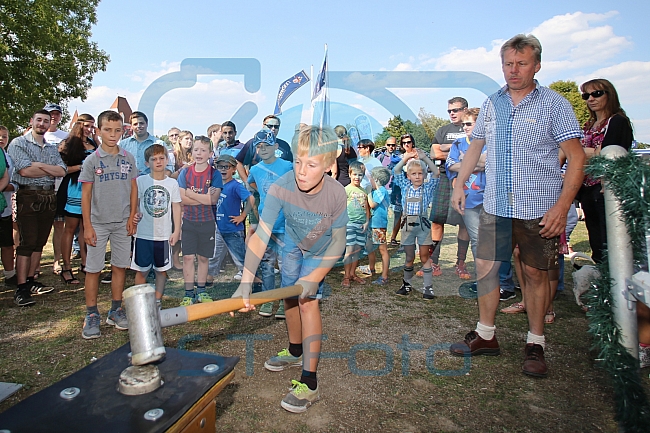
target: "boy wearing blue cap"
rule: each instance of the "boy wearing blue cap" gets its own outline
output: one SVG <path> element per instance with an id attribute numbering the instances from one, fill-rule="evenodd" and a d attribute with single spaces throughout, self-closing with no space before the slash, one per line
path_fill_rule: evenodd
<path id="1" fill-rule="evenodd" d="M 251 187 L 256 189 L 259 193 L 260 197 L 259 214 L 263 211 L 266 195 L 272 184 L 280 177 L 293 170 L 293 164 L 276 156 L 278 145 L 273 132 L 269 130 L 260 130 L 255 136 L 252 143 L 261 162 L 251 167 L 249 176 L 247 181 Z M 260 264 L 263 291 L 275 289 L 275 278 L 274 265 L 278 257 L 279 246 L 283 244 L 285 218 L 281 210 L 273 226 L 270 240 Z M 262 304 L 259 314 L 269 318 L 272 314 L 273 302 Z M 284 304 L 281 300 L 275 317 L 279 319 L 285 319 Z M 251 224 L 251 230 L 257 229 L 257 224 Z"/>

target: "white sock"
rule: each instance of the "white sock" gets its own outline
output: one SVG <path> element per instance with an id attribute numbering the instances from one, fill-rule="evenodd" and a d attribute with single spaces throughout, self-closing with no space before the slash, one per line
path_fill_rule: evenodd
<path id="1" fill-rule="evenodd" d="M 5 279 L 13 277 L 15 274 L 16 276 L 16 269 L 9 271 L 3 271 Z"/>
<path id="2" fill-rule="evenodd" d="M 540 345 L 541 346 L 545 349 L 545 337 L 546 336 L 542 335 L 541 336 L 533 334 L 529 331 L 527 335 L 527 344 L 531 343 Z"/>
<path id="3" fill-rule="evenodd" d="M 477 322 L 477 326 L 475 331 L 476 331 L 481 338 L 485 340 L 492 340 L 494 337 L 495 332 L 496 328 L 495 326 L 488 326 L 483 324 L 479 322 Z"/>

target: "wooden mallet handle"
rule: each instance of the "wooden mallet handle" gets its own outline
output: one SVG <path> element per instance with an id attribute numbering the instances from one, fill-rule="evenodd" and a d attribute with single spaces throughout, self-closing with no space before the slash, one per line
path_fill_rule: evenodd
<path id="1" fill-rule="evenodd" d="M 238 310 L 244 308 L 244 303 L 241 297 L 225 299 L 207 303 L 199 303 L 184 307 L 179 307 L 163 310 L 161 312 L 161 326 L 165 327 L 211 317 L 220 314 Z M 273 301 L 297 296 L 301 294 L 303 290 L 302 285 L 295 285 L 287 287 L 255 293 L 250 296 L 250 305 L 258 305 Z"/>

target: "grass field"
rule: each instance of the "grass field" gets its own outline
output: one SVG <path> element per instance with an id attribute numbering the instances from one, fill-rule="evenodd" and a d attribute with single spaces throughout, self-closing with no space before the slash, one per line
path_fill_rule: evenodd
<path id="1" fill-rule="evenodd" d="M 292 379 L 299 379 L 300 369 L 271 373 L 263 368 L 264 361 L 287 345 L 284 321 L 252 314 L 223 315 L 162 330 L 166 345 L 192 351 L 242 357 L 233 381 L 217 399 L 217 428 L 222 431 L 264 431 L 287 432 L 315 431 L 506 432 L 616 432 L 613 397 L 607 376 L 595 366 L 585 315 L 573 300 L 570 270 L 567 266 L 566 281 L 568 292 L 559 295 L 555 305 L 557 320 L 546 328 L 549 378 L 533 379 L 520 373 L 528 321 L 525 314 L 497 315 L 497 335 L 503 352 L 499 357 L 479 357 L 467 361 L 450 356 L 445 348 L 475 327 L 478 316 L 476 300 L 458 296 L 461 281 L 453 272 L 456 250 L 454 229 L 448 225 L 441 256 L 443 275 L 434 279 L 435 301 L 426 301 L 416 292 L 405 298 L 393 295 L 401 281 L 402 253 L 391 247 L 391 272 L 388 286 L 363 285 L 341 288 L 342 268 L 336 268 L 327 276 L 327 295 L 322 304 L 324 334 L 323 352 L 345 354 L 348 360 L 332 356 L 323 357 L 318 372 L 322 398 L 304 415 L 288 414 L 279 405 Z M 34 307 L 22 309 L 13 306 L 12 290 L 0 289 L 0 381 L 25 384 L 23 389 L 0 405 L 1 412 L 128 342 L 128 333 L 103 325 L 101 339 L 86 341 L 80 337 L 85 311 L 83 285 L 67 286 L 51 272 L 52 250 L 45 250 L 42 279 L 57 286 L 54 294 L 39 296 Z M 238 284 L 231 279 L 236 270 L 230 265 L 208 292 L 216 299 L 231 296 Z M 245 342 L 228 339 L 231 334 L 271 334 L 271 340 L 255 342 L 252 372 L 247 372 Z M 164 308 L 177 306 L 182 295 L 182 274 L 172 272 L 163 303 Z M 589 252 L 584 223 L 579 224 L 572 238 L 573 249 Z M 104 319 L 110 304 L 109 285 L 101 285 L 99 309 Z M 408 358 L 400 348 L 406 342 L 422 345 L 410 351 Z M 649 390 L 650 386 L 646 371 L 643 385 Z M 133 284 L 133 274 L 128 272 L 127 285 Z M 474 271 L 470 251 L 469 268 Z"/>

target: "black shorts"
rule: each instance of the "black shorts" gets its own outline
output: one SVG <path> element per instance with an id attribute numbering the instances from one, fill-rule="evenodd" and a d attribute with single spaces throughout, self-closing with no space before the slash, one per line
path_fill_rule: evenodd
<path id="1" fill-rule="evenodd" d="M 196 222 L 183 219 L 182 228 L 182 250 L 183 256 L 188 255 L 198 255 L 212 259 L 214 253 L 215 237 L 216 228 L 215 221 Z"/>
<path id="2" fill-rule="evenodd" d="M 135 238 L 133 245 L 133 250 L 131 268 L 141 272 L 145 272 L 152 268 L 157 271 L 165 271 L 171 268 L 171 248 L 168 240 L 157 241 Z"/>
<path id="3" fill-rule="evenodd" d="M 484 260 L 495 261 L 510 261 L 515 244 L 519 246 L 521 261 L 527 265 L 541 270 L 554 270 L 559 268 L 559 262 L 558 258 L 559 236 L 551 239 L 544 238 L 539 235 L 541 218 L 526 220 L 506 218 L 489 214 L 482 209 L 479 218 L 477 257 Z"/>
<path id="4" fill-rule="evenodd" d="M 14 247 L 13 232 L 13 223 L 12 216 L 11 215 L 4 217 L 0 218 L 0 247 Z"/>

